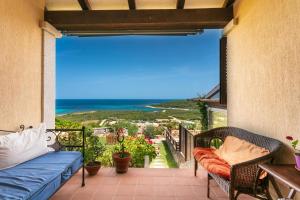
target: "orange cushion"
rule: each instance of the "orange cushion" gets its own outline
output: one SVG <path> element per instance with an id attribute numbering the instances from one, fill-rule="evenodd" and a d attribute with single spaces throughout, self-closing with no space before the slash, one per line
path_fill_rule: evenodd
<path id="1" fill-rule="evenodd" d="M 195 158 L 208 172 L 216 174 L 225 178 L 228 179 L 230 178 L 230 166 L 227 162 L 220 158 L 214 153 L 215 151 L 215 149 L 209 148 L 204 148 L 198 147 L 193 150 L 193 154 Z"/>
<path id="2" fill-rule="evenodd" d="M 208 155 L 214 154 L 214 149 L 209 148 L 205 148 L 197 147 L 195 149 L 194 147 L 193 154 L 196 160 L 200 161 L 201 157 L 204 155 L 210 154 Z"/>
<path id="3" fill-rule="evenodd" d="M 230 177 L 230 166 L 247 161 L 261 157 L 270 153 L 267 149 L 260 147 L 241 139 L 231 136 L 227 136 L 223 144 L 219 149 L 205 148 L 198 147 L 193 150 L 193 154 L 195 158 L 208 172 L 216 174 L 229 179 Z M 262 180 L 267 174 L 263 172 L 260 177 Z"/>

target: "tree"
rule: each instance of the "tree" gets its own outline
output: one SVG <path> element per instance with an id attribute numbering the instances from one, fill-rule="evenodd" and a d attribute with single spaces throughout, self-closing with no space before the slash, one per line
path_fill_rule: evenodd
<path id="1" fill-rule="evenodd" d="M 112 125 L 112 128 L 116 130 L 121 129 L 119 128 L 124 128 L 128 131 L 128 135 L 131 136 L 135 136 L 138 131 L 138 127 L 137 125 L 124 120 L 120 120 L 122 121 L 118 121 L 116 124 Z"/>

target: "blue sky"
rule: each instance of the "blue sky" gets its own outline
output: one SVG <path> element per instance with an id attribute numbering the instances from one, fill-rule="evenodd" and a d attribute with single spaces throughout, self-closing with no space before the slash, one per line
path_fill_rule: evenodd
<path id="1" fill-rule="evenodd" d="M 199 94 L 204 94 L 207 92 L 219 82 L 219 46 L 220 30 L 205 30 L 204 34 L 193 36 L 126 36 L 104 37 L 66 37 L 57 40 L 57 74 L 56 78 L 57 98 L 60 99 L 179 99 L 195 97 Z"/>

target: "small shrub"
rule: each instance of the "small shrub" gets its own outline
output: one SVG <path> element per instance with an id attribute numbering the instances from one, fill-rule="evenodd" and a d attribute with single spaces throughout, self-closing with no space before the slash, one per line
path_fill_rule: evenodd
<path id="1" fill-rule="evenodd" d="M 145 128 L 143 133 L 145 134 L 143 135 L 147 138 L 150 138 L 151 139 L 155 137 L 154 131 L 155 133 L 155 127 L 152 125 L 147 125 Z"/>
<path id="2" fill-rule="evenodd" d="M 85 157 L 85 163 L 93 162 L 98 161 L 99 157 L 102 155 L 105 150 L 105 145 L 103 144 L 98 136 L 91 136 L 86 139 L 87 144 L 86 142 Z"/>
<path id="3" fill-rule="evenodd" d="M 164 131 L 164 128 L 159 126 L 160 127 L 156 127 L 152 125 L 147 125 L 145 128 L 144 132 L 144 136 L 147 138 L 153 139 L 154 138 L 156 137 L 154 136 L 161 135 L 162 135 Z"/>
<path id="4" fill-rule="evenodd" d="M 106 149 L 103 153 L 99 159 L 102 165 L 106 167 L 111 167 L 113 166 L 113 162 L 112 155 L 113 153 L 117 152 L 116 146 L 114 145 L 106 145 Z"/>
<path id="5" fill-rule="evenodd" d="M 132 160 L 131 163 L 132 167 L 140 167 L 138 168 L 144 167 L 144 158 L 147 154 L 149 157 L 150 161 L 156 157 L 156 154 L 155 147 L 147 142 L 144 137 L 126 137 L 124 143 L 124 145 L 126 149 L 129 153 L 131 153 Z"/>
<path id="6" fill-rule="evenodd" d="M 120 120 L 122 121 L 119 121 L 115 124 L 111 126 L 112 129 L 117 130 L 121 128 L 125 128 L 128 132 L 128 135 L 131 136 L 135 136 L 138 131 L 138 127 L 137 125 L 124 120 Z"/>

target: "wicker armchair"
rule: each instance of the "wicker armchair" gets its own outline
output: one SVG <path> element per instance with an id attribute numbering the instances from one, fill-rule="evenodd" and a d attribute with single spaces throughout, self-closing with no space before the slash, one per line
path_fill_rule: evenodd
<path id="1" fill-rule="evenodd" d="M 267 177 L 262 180 L 258 179 L 261 173 L 261 169 L 257 166 L 261 163 L 272 162 L 275 154 L 280 148 L 282 144 L 280 141 L 260 135 L 252 133 L 248 131 L 239 128 L 231 127 L 222 127 L 203 132 L 195 136 L 194 141 L 194 147 L 210 147 L 211 141 L 215 138 L 220 138 L 223 142 L 225 138 L 230 135 L 245 140 L 258 146 L 263 147 L 269 150 L 270 154 L 259 158 L 238 164 L 231 166 L 231 177 L 229 181 L 215 174 L 209 173 L 208 174 L 207 197 L 209 198 L 210 190 L 210 180 L 214 179 L 221 189 L 228 194 L 230 200 L 236 199 L 242 193 L 261 199 L 272 199 L 269 192 L 268 183 L 268 179 Z M 195 167 L 194 172 L 195 176 L 197 175 L 198 163 L 195 159 Z"/>

